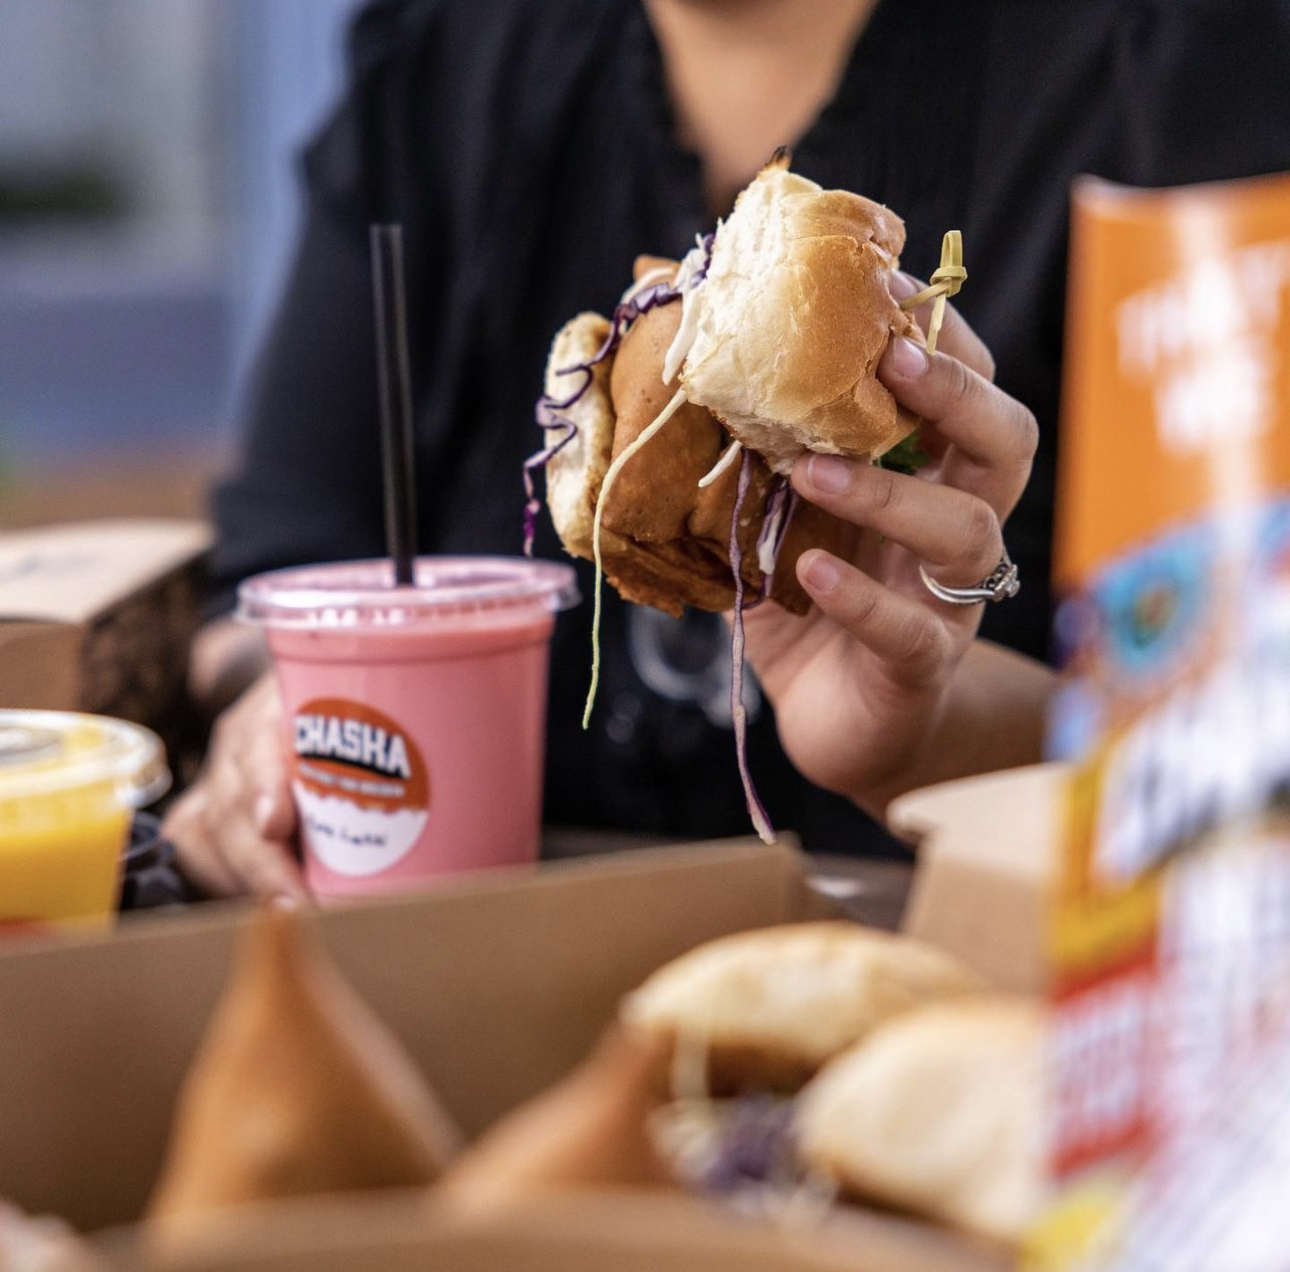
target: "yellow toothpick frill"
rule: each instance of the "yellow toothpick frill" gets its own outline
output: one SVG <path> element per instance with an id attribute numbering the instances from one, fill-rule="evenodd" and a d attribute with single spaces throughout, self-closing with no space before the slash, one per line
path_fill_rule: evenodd
<path id="1" fill-rule="evenodd" d="M 900 302 L 900 308 L 911 312 L 931 299 L 935 301 L 927 333 L 926 346 L 929 354 L 935 352 L 948 298 L 957 294 L 968 275 L 963 265 L 962 238 L 960 230 L 950 230 L 943 236 L 941 264 L 931 276 L 930 285 L 915 295 Z"/>
<path id="2" fill-rule="evenodd" d="M 686 400 L 683 390 L 678 390 L 652 423 L 613 461 L 606 473 L 597 500 L 593 523 L 593 555 L 595 566 L 594 599 L 592 638 L 593 657 L 590 683 L 582 723 L 584 729 L 588 728 L 598 686 L 600 665 L 600 629 L 602 609 L 603 569 L 601 546 L 601 531 L 603 512 L 611 489 L 626 463 L 640 451 L 662 428 Z"/>

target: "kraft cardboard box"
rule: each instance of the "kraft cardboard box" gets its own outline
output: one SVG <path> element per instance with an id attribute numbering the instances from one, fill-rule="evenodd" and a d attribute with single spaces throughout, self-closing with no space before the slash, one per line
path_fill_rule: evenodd
<path id="1" fill-rule="evenodd" d="M 859 1211 L 835 1214 L 822 1224 L 793 1228 L 752 1221 L 682 1194 L 604 1191 L 594 1194 L 551 1195 L 509 1208 L 505 1214 L 474 1218 L 438 1212 L 422 1198 L 405 1194 L 302 1201 L 266 1210 L 238 1227 L 165 1255 L 147 1253 L 130 1234 L 109 1234 L 97 1244 L 111 1258 L 114 1272 L 420 1272 L 433 1269 L 461 1272 L 1001 1272 L 1008 1266 L 999 1255 L 951 1240 L 938 1230 L 902 1217 Z"/>
<path id="2" fill-rule="evenodd" d="M 502 1113 L 551 1084 L 584 1056 L 625 992 L 661 963 L 712 936 L 821 913 L 795 852 L 740 840 L 491 873 L 445 884 L 433 891 L 330 908 L 317 917 L 320 933 L 343 973 L 404 1045 L 467 1135 L 474 1135 Z M 83 1231 L 128 1222 L 140 1213 L 161 1161 L 171 1106 L 224 982 L 233 941 L 247 917 L 243 906 L 215 905 L 170 919 L 148 918 L 123 925 L 116 936 L 32 944 L 0 956 L 0 1193 L 26 1209 L 61 1214 Z"/>
<path id="3" fill-rule="evenodd" d="M 201 522 L 163 519 L 125 519 L 0 532 L 0 707 L 92 711 L 152 726 L 170 741 L 181 731 L 189 646 L 199 618 L 200 567 L 211 537 Z"/>
<path id="4" fill-rule="evenodd" d="M 1059 852 L 1059 799 L 1069 769 L 1062 764 L 1043 764 L 947 783 L 908 794 L 893 803 L 887 814 L 896 832 L 916 845 L 918 861 L 901 928 L 955 954 L 1000 988 L 1034 994 L 1046 992 L 1048 985 L 1047 937 Z"/>
<path id="5" fill-rule="evenodd" d="M 471 1136 L 575 1066 L 613 1015 L 620 997 L 659 965 L 701 942 L 734 931 L 835 913 L 809 886 L 801 854 L 752 841 L 726 841 L 502 872 L 446 884 L 433 892 L 337 907 L 316 918 L 326 945 L 348 979 L 397 1036 L 465 1132 Z M 85 1232 L 131 1222 L 139 1217 L 162 1161 L 171 1108 L 227 974 L 231 946 L 247 916 L 242 907 L 228 906 L 173 919 L 143 919 L 112 936 L 0 951 L 0 1192 L 28 1211 L 60 1214 Z M 871 1214 L 862 1218 L 866 1239 L 847 1243 L 849 1272 L 908 1267 L 999 1268 L 1000 1261 L 931 1226 Z M 333 1266 L 318 1225 L 277 1207 L 265 1220 L 273 1239 L 246 1228 L 223 1266 L 282 1269 Z M 382 1246 L 386 1226 L 362 1219 L 363 1198 L 326 1202 L 349 1241 L 350 1267 L 410 1267 L 408 1245 Z M 629 1224 L 614 1237 L 639 1252 L 661 1234 L 656 1221 Z M 492 1266 L 591 1267 L 561 1258 Z M 904 1251 L 905 1263 L 872 1260 L 874 1251 Z M 699 1265 L 661 1258 L 650 1266 L 685 1270 Z M 451 1235 L 433 1226 L 416 1230 L 431 1243 Z M 788 1260 L 775 1267 L 810 1269 Z"/>

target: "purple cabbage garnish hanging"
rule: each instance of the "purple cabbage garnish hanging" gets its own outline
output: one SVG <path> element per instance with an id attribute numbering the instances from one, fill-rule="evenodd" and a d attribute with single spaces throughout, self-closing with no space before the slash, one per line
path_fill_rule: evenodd
<path id="1" fill-rule="evenodd" d="M 775 834 L 767 813 L 756 792 L 749 769 L 747 754 L 747 714 L 743 702 L 744 652 L 744 585 L 742 575 L 742 554 L 738 534 L 740 513 L 751 483 L 752 469 L 752 455 L 746 448 L 742 454 L 739 478 L 731 525 L 729 553 L 735 588 L 731 651 L 732 666 L 731 685 L 731 711 L 738 768 L 745 795 L 747 808 L 754 827 L 761 838 L 768 843 L 774 842 Z"/>
<path id="2" fill-rule="evenodd" d="M 536 423 L 545 430 L 561 430 L 561 436 L 526 459 L 523 465 L 523 478 L 525 494 L 524 527 L 524 555 L 531 556 L 537 521 L 541 506 L 533 480 L 533 473 L 548 464 L 577 434 L 577 424 L 557 412 L 571 408 L 587 391 L 593 382 L 593 368 L 614 353 L 632 323 L 656 307 L 683 299 L 683 291 L 670 282 L 661 281 L 630 292 L 615 307 L 611 316 L 609 332 L 601 346 L 590 359 L 558 370 L 557 375 L 584 373 L 584 381 L 577 391 L 565 399 L 558 400 L 545 393 L 539 398 L 536 409 Z M 703 255 L 700 265 L 687 284 L 691 289 L 704 280 L 710 266 L 715 234 L 709 233 L 699 242 Z"/>

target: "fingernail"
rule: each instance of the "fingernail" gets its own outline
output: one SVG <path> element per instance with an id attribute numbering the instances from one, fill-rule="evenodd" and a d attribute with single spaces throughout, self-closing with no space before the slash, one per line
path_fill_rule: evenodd
<path id="1" fill-rule="evenodd" d="M 822 493 L 835 494 L 842 492 L 850 485 L 852 476 L 850 466 L 844 461 L 835 457 L 816 454 L 809 460 L 807 468 L 807 478 L 811 485 Z"/>
<path id="2" fill-rule="evenodd" d="M 255 827 L 262 835 L 266 833 L 271 824 L 276 805 L 273 795 L 267 792 L 261 792 L 256 798 L 253 807 L 252 816 Z"/>
<path id="3" fill-rule="evenodd" d="M 902 301 L 916 294 L 922 287 L 917 280 L 900 270 L 892 270 L 889 277 L 889 292 L 896 301 Z"/>
<path id="4" fill-rule="evenodd" d="M 901 336 L 892 340 L 890 357 L 891 365 L 896 374 L 903 378 L 913 380 L 921 377 L 929 370 L 930 360 L 924 347 L 905 337 Z"/>
<path id="5" fill-rule="evenodd" d="M 804 582 L 814 591 L 822 593 L 833 591 L 840 579 L 840 572 L 834 559 L 824 552 L 817 552 L 807 564 L 804 571 Z"/>

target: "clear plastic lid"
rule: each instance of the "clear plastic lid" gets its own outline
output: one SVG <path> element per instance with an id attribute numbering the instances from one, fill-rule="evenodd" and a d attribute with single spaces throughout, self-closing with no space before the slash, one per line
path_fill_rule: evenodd
<path id="1" fill-rule="evenodd" d="M 574 570 L 566 565 L 517 557 L 426 557 L 416 560 L 414 585 L 394 586 L 392 562 L 385 559 L 291 568 L 255 576 L 239 586 L 237 618 L 264 627 L 294 629 L 389 627 L 440 622 L 448 623 L 513 611 L 517 619 L 536 610 L 549 613 L 567 609 L 580 600 Z"/>
<path id="2" fill-rule="evenodd" d="M 114 784 L 122 805 L 133 808 L 145 806 L 161 796 L 171 784 L 162 742 L 151 730 L 110 718 L 69 712 L 0 710 L 0 801 L 26 799 L 108 781 Z"/>

